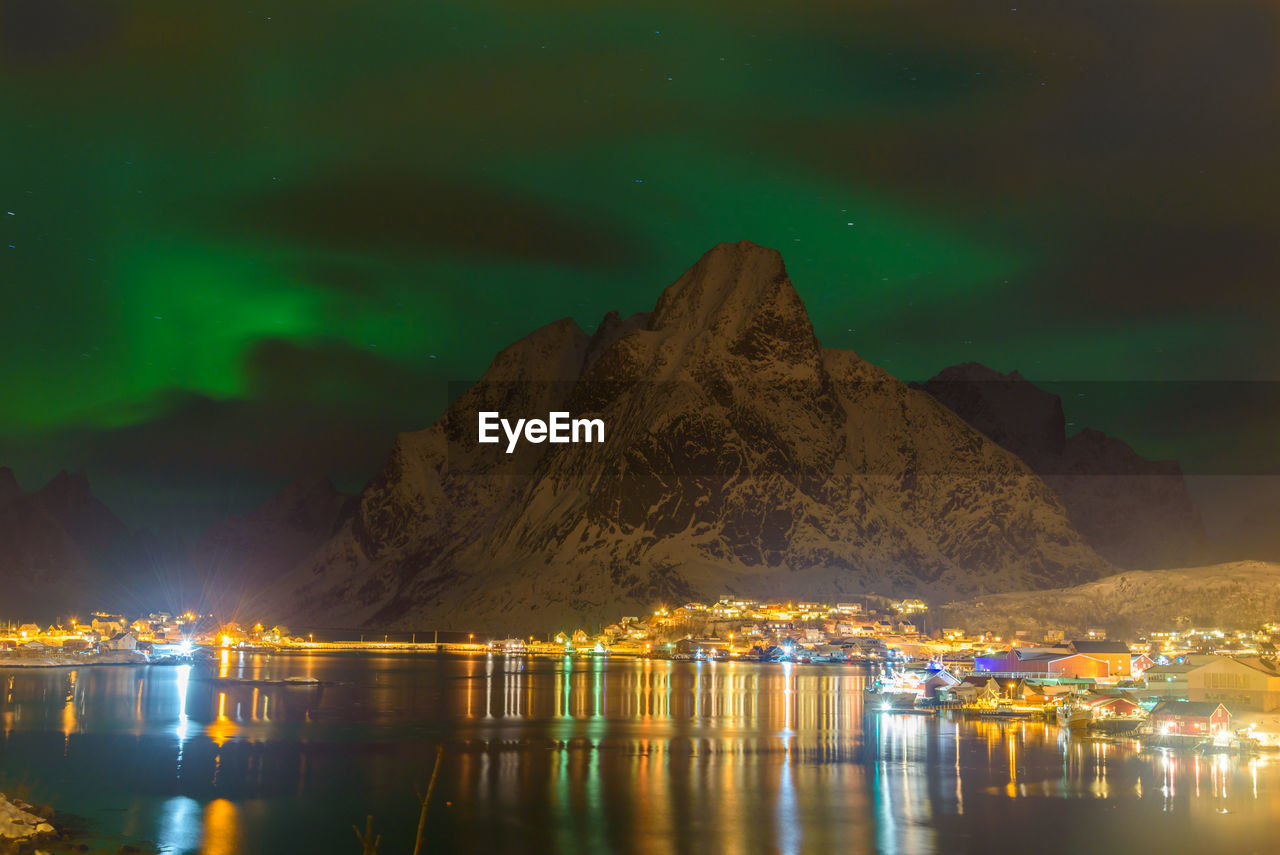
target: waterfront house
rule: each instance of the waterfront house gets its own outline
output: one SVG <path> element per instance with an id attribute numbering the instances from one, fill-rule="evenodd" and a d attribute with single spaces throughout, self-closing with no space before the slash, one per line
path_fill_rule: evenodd
<path id="1" fill-rule="evenodd" d="M 994 678 L 973 674 L 962 679 L 960 683 L 954 686 L 938 690 L 939 696 L 946 700 L 959 701 L 967 703 L 985 703 L 992 704 L 1001 699 L 1003 695 L 1001 687 Z"/>
<path id="2" fill-rule="evenodd" d="M 721 658 L 726 657 L 731 646 L 727 640 L 718 638 L 687 638 L 678 640 L 675 644 L 675 650 L 677 654 L 696 656 L 704 656 L 708 658 Z"/>
<path id="3" fill-rule="evenodd" d="M 123 618 L 119 618 L 115 616 L 95 616 L 92 620 L 90 625 L 93 630 L 97 632 L 102 636 L 108 638 L 123 631 L 124 627 Z"/>
<path id="4" fill-rule="evenodd" d="M 854 625 L 846 621 L 840 621 L 830 620 L 824 623 L 824 630 L 828 637 L 851 637 L 854 633 Z"/>
<path id="5" fill-rule="evenodd" d="M 1033 704 L 1045 704 L 1050 703 L 1063 696 L 1075 692 L 1075 687 L 1071 685 L 1066 685 L 1028 681 L 1022 681 L 1022 701 Z"/>
<path id="6" fill-rule="evenodd" d="M 1110 676 L 1108 662 L 1074 652 L 1068 648 L 1013 648 L 989 656 L 975 656 L 975 671 L 998 675 L 1018 677 L 1032 676 L 1046 678 L 1098 679 Z"/>
<path id="7" fill-rule="evenodd" d="M 1104 661 L 1108 664 L 1109 676 L 1113 678 L 1128 678 L 1131 673 L 1132 654 L 1127 645 L 1117 641 L 1083 639 L 1070 642 L 1070 647 L 1074 652 Z"/>
<path id="8" fill-rule="evenodd" d="M 1188 695 L 1188 682 L 1187 675 L 1200 664 L 1173 662 L 1165 665 L 1157 664 L 1146 671 L 1143 676 L 1147 687 L 1143 694 L 1146 696 L 1170 699 L 1186 699 Z"/>
<path id="9" fill-rule="evenodd" d="M 40 635 L 41 631 L 38 625 L 30 623 L 19 625 L 18 632 L 18 636 L 25 638 L 34 638 Z"/>
<path id="10" fill-rule="evenodd" d="M 1218 702 L 1231 704 L 1232 708 L 1268 712 L 1280 709 L 1280 672 L 1256 657 L 1231 658 L 1227 657 L 1214 657 L 1211 661 L 1194 668 L 1186 674 L 1188 698 L 1192 701 Z"/>
<path id="11" fill-rule="evenodd" d="M 943 669 L 930 669 L 926 674 L 922 683 L 925 698 L 930 699 L 935 698 L 941 690 L 953 688 L 961 683 L 960 678 Z"/>
<path id="12" fill-rule="evenodd" d="M 1203 736 L 1210 736 L 1229 728 L 1231 714 L 1223 704 L 1205 701 L 1163 701 L 1152 710 L 1151 721 L 1154 731 L 1159 734 L 1169 734 Z"/>
<path id="13" fill-rule="evenodd" d="M 1113 716 L 1131 716 L 1142 715 L 1146 710 L 1134 699 L 1126 695 L 1116 695 L 1114 696 L 1101 696 L 1090 699 L 1087 704 L 1093 712 L 1094 718 L 1103 718 Z"/>
<path id="14" fill-rule="evenodd" d="M 103 646 L 111 650 L 122 651 L 136 651 L 138 643 L 136 635 L 131 631 L 118 633 L 110 638 Z"/>

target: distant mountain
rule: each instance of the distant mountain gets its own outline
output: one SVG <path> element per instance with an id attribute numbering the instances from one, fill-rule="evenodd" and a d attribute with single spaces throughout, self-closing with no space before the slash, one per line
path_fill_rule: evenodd
<path id="1" fill-rule="evenodd" d="M 1055 493 L 1021 461 L 923 392 L 916 391 L 851 352 L 823 348 L 776 252 L 746 242 L 716 246 L 662 294 L 653 312 L 624 320 L 611 312 L 590 337 L 568 318 L 548 325 L 499 353 L 482 379 L 428 429 L 400 436 L 388 462 L 364 490 L 337 533 L 263 596 L 263 607 L 296 623 L 506 631 L 546 630 L 613 619 L 658 605 L 734 592 L 758 596 L 845 596 L 868 591 L 911 593 L 930 597 L 1075 584 L 1112 570 L 1077 533 Z M 476 443 L 478 410 L 541 418 L 554 409 L 601 418 L 608 428 L 604 444 L 497 446 Z"/>
<path id="2" fill-rule="evenodd" d="M 194 549 L 162 542 L 149 532 L 129 529 L 93 492 L 85 476 L 61 472 L 41 489 L 24 494 L 10 469 L 0 467 L 0 619 L 50 621 L 59 616 L 82 615 L 97 609 L 137 614 L 199 606 L 228 618 L 238 616 L 263 588 L 332 537 L 353 508 L 353 497 L 339 493 L 326 478 L 301 478 L 250 514 L 231 518 L 210 529 Z"/>
<path id="3" fill-rule="evenodd" d="M 1147 460 L 1121 440 L 1088 428 L 1068 438 L 1063 407 L 1058 396 L 1034 386 L 1016 371 L 1006 375 L 975 362 L 950 367 L 916 387 L 932 395 L 981 433 L 1020 457 L 1057 493 L 1075 527 L 1102 556 L 1119 566 L 1140 569 L 1186 566 L 1209 561 L 1212 549 L 1177 462 Z"/>
<path id="4" fill-rule="evenodd" d="M 0 601 L 0 617 L 37 618 L 43 621 L 92 608 L 122 608 L 134 604 L 136 573 L 147 565 L 147 539 L 131 531 L 95 497 L 85 477 L 61 472 L 40 490 L 23 494 L 10 470 L 4 468 L 0 473 L 0 575 L 4 596 Z"/>
<path id="5" fill-rule="evenodd" d="M 189 564 L 205 595 L 200 600 L 221 615 L 231 617 L 251 612 L 262 587 L 272 584 L 283 571 L 296 565 L 333 536 L 354 508 L 354 497 L 338 492 L 326 477 L 310 477 L 297 480 L 251 513 L 234 517 L 212 527 L 193 550 Z"/>

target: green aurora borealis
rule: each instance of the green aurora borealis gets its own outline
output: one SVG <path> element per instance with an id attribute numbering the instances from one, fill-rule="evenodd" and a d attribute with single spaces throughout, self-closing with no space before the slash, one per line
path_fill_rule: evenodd
<path id="1" fill-rule="evenodd" d="M 1280 11 L 1270 2 L 861 2 L 757 3 L 287 2 L 207 5 L 9 0 L 0 3 L 0 283 L 5 297 L 0 320 L 0 457 L 31 488 L 60 468 L 85 469 L 107 501 L 135 521 L 207 518 L 244 507 L 298 474 L 323 469 L 353 488 L 376 468 L 395 431 L 422 428 L 440 411 L 446 382 L 477 377 L 500 347 L 567 313 L 590 331 L 607 310 L 647 311 L 662 289 L 715 242 L 745 238 L 780 249 L 825 345 L 853 349 L 904 379 L 921 379 L 954 362 L 974 360 L 1041 381 L 1275 381 L 1280 374 L 1275 340 L 1280 237 Z M 1243 473 L 1250 463 L 1214 457 L 1230 422 L 1236 450 L 1273 435 L 1246 409 L 1184 433 L 1166 428 L 1184 394 L 1176 384 L 1137 383 L 1103 403 L 1067 398 L 1069 417 L 1126 437 L 1142 452 Z"/>

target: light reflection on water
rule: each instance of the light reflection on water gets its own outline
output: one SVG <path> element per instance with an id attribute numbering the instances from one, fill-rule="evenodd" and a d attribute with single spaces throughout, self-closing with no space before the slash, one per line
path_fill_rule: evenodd
<path id="1" fill-rule="evenodd" d="M 269 656 L 222 650 L 208 669 L 110 667 L 0 672 L 0 787 L 22 780 L 65 810 L 88 817 L 102 839 L 149 838 L 169 852 L 352 852 L 351 826 L 373 813 L 387 851 L 409 851 L 417 816 L 414 789 L 424 787 L 438 743 L 448 750 L 429 826 L 441 851 L 478 852 L 867 852 L 1024 851 L 1030 838 L 1040 851 L 1225 848 L 1270 852 L 1271 829 L 1280 824 L 1280 765 L 1265 757 L 1247 760 L 1138 751 L 1132 743 L 1081 740 L 1045 722 L 963 721 L 862 712 L 863 674 L 845 667 L 586 659 L 540 660 L 337 655 Z M 322 687 L 269 685 L 295 673 L 329 681 Z"/>

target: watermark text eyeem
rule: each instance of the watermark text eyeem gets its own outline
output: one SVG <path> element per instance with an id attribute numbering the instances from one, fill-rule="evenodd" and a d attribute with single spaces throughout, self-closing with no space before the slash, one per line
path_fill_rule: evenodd
<path id="1" fill-rule="evenodd" d="M 521 439 L 536 444 L 547 442 L 555 444 L 582 443 L 604 443 L 605 425 L 603 419 L 573 418 L 569 412 L 549 412 L 547 419 L 517 419 L 513 421 L 502 417 L 497 411 L 479 411 L 478 416 L 478 443 L 500 444 L 504 435 L 507 443 L 506 453 L 512 453 Z"/>

